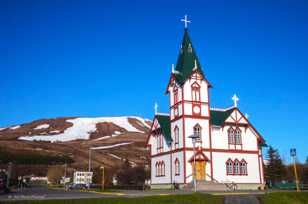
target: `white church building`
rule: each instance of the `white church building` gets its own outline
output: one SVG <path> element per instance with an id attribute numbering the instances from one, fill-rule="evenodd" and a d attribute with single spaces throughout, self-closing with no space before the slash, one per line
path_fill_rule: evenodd
<path id="1" fill-rule="evenodd" d="M 209 90 L 212 86 L 206 78 L 191 41 L 188 32 L 187 25 L 188 21 L 185 15 L 185 29 L 182 43 L 176 66 L 172 68 L 171 76 L 165 92 L 169 95 L 169 113 L 158 113 L 156 108 L 154 120 L 148 137 L 147 144 L 150 150 L 151 166 L 151 188 L 169 188 L 175 184 L 181 187 L 191 186 L 195 177 L 199 185 L 208 186 L 220 184 L 227 186 L 231 184 L 238 189 L 262 189 L 264 186 L 264 171 L 261 147 L 266 143 L 263 138 L 237 106 L 238 99 L 236 95 L 233 96 L 234 106 L 223 109 L 210 107 L 210 101 Z"/>

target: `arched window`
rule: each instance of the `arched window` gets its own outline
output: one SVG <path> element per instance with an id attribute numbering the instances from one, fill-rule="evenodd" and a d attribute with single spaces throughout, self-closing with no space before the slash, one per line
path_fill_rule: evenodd
<path id="1" fill-rule="evenodd" d="M 157 161 L 155 165 L 156 169 L 156 176 L 159 176 L 159 163 Z"/>
<path id="2" fill-rule="evenodd" d="M 164 145 L 163 134 L 161 132 L 161 130 L 159 129 L 156 134 L 157 151 L 159 153 L 163 151 L 163 143 Z"/>
<path id="3" fill-rule="evenodd" d="M 227 175 L 232 175 L 233 173 L 233 163 L 231 159 L 229 159 L 228 161 L 227 159 L 226 165 L 226 169 Z"/>
<path id="4" fill-rule="evenodd" d="M 197 136 L 199 141 L 201 141 L 202 136 L 201 132 L 202 134 L 202 129 L 200 125 L 198 124 L 196 125 L 195 125 L 193 129 L 195 137 L 196 136 Z"/>
<path id="5" fill-rule="evenodd" d="M 241 137 L 241 132 L 240 128 L 237 127 L 235 131 L 235 144 L 242 144 Z"/>
<path id="6" fill-rule="evenodd" d="M 230 144 L 234 144 L 235 143 L 234 138 L 234 130 L 231 126 L 228 130 L 228 143 Z"/>
<path id="7" fill-rule="evenodd" d="M 178 101 L 178 89 L 176 86 L 173 91 L 174 97 L 174 103 L 175 105 Z"/>
<path id="8" fill-rule="evenodd" d="M 201 101 L 200 92 L 200 85 L 196 82 L 191 85 L 192 95 L 192 101 Z"/>
<path id="9" fill-rule="evenodd" d="M 247 163 L 243 158 L 242 161 L 240 163 L 240 174 L 243 175 L 248 175 L 247 170 Z"/>
<path id="10" fill-rule="evenodd" d="M 174 131 L 174 136 L 175 144 L 175 148 L 178 148 L 179 146 L 179 130 L 178 126 L 175 126 Z"/>
<path id="11" fill-rule="evenodd" d="M 178 159 L 178 157 L 175 161 L 175 175 L 180 175 L 180 163 Z"/>
<path id="12" fill-rule="evenodd" d="M 161 176 L 165 176 L 165 164 L 163 160 L 161 163 Z"/>
<path id="13" fill-rule="evenodd" d="M 234 165 L 234 173 L 233 171 L 234 175 L 239 175 L 240 173 L 240 164 L 238 160 L 236 159 L 235 158 Z"/>

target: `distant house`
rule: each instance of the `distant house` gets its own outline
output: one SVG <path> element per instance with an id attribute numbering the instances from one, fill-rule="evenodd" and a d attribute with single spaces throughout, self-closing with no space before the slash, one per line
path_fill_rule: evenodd
<path id="1" fill-rule="evenodd" d="M 76 171 L 75 173 L 74 171 L 73 183 L 78 184 L 91 184 L 92 182 L 93 172 L 88 172 Z"/>

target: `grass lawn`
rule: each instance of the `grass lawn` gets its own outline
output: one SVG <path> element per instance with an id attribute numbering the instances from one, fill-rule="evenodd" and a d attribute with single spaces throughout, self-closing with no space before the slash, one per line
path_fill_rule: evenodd
<path id="1" fill-rule="evenodd" d="M 195 194 L 183 195 L 169 195 L 157 196 L 153 196 L 134 198 L 103 198 L 87 199 L 83 199 L 53 200 L 30 201 L 11 201 L 5 203 L 28 204 L 223 204 L 223 196 L 214 196 L 206 194 L 196 193 Z"/>
<path id="2" fill-rule="evenodd" d="M 299 192 L 301 193 L 293 192 L 273 192 L 275 193 L 270 193 L 259 196 L 260 199 L 263 204 L 308 204 L 308 192 Z"/>

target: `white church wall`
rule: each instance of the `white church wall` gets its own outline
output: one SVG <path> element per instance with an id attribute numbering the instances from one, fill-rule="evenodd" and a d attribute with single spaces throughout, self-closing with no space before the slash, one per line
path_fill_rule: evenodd
<path id="1" fill-rule="evenodd" d="M 250 128 L 247 128 L 245 132 L 245 128 L 241 128 L 242 132 L 242 139 L 243 149 L 248 150 L 258 150 L 258 143 L 256 135 L 254 135 Z"/>
<path id="2" fill-rule="evenodd" d="M 178 148 L 182 148 L 183 146 L 183 121 L 184 120 L 180 119 L 178 120 L 177 120 L 171 123 L 171 133 L 173 140 L 173 150 L 174 148 L 174 140 L 175 136 L 174 133 L 174 129 L 177 125 L 179 129 L 179 144 Z"/>
<path id="3" fill-rule="evenodd" d="M 164 155 L 160 156 L 154 157 L 151 159 L 151 183 L 154 184 L 159 184 L 170 183 L 170 155 Z M 165 165 L 165 176 L 156 176 L 156 162 L 162 162 L 160 161 L 164 161 Z"/>
<path id="4" fill-rule="evenodd" d="M 184 154 L 182 150 L 181 152 L 177 152 L 172 154 L 172 161 L 173 159 L 172 168 L 173 175 L 172 181 L 176 183 L 184 183 Z M 179 175 L 175 175 L 175 163 L 176 159 L 178 159 L 180 163 L 180 173 Z"/>
<path id="5" fill-rule="evenodd" d="M 221 128 L 213 127 L 215 128 L 212 128 L 211 136 L 212 142 L 212 148 L 217 149 L 228 149 L 228 139 L 226 129 L 225 127 L 224 130 Z"/>
<path id="6" fill-rule="evenodd" d="M 229 126 L 224 126 L 224 128 L 220 128 L 216 127 L 212 128 L 212 148 L 217 149 L 229 149 L 228 138 L 228 130 L 231 126 L 227 125 Z M 257 142 L 257 138 L 251 130 L 249 127 L 245 131 L 245 127 L 240 127 L 240 128 L 242 132 L 241 134 L 242 138 L 242 149 L 245 150 L 257 151 L 258 149 Z M 230 145 L 230 149 L 235 149 L 235 145 Z M 236 145 L 236 149 L 241 149 L 241 145 Z"/>
<path id="7" fill-rule="evenodd" d="M 251 154 L 233 153 L 229 153 L 213 152 L 213 166 L 214 178 L 220 182 L 225 182 L 246 183 L 260 183 L 258 156 L 257 154 Z M 229 158 L 233 161 L 237 158 L 240 162 L 244 158 L 247 163 L 247 169 L 248 175 L 227 175 L 226 170 L 226 162 Z"/>
<path id="8" fill-rule="evenodd" d="M 188 137 L 193 134 L 193 129 L 196 124 L 199 124 L 202 128 L 202 147 L 205 148 L 209 148 L 209 121 L 204 119 L 196 119 L 188 118 L 190 119 L 185 119 L 185 141 L 186 147 L 193 147 L 192 141 L 193 140 Z"/>
<path id="9" fill-rule="evenodd" d="M 204 102 L 208 102 L 208 85 L 205 80 L 199 81 L 201 80 L 190 79 L 192 80 L 187 80 L 184 84 L 184 100 L 192 101 L 191 86 L 194 82 L 196 82 L 200 85 L 200 89 L 201 101 Z"/>

